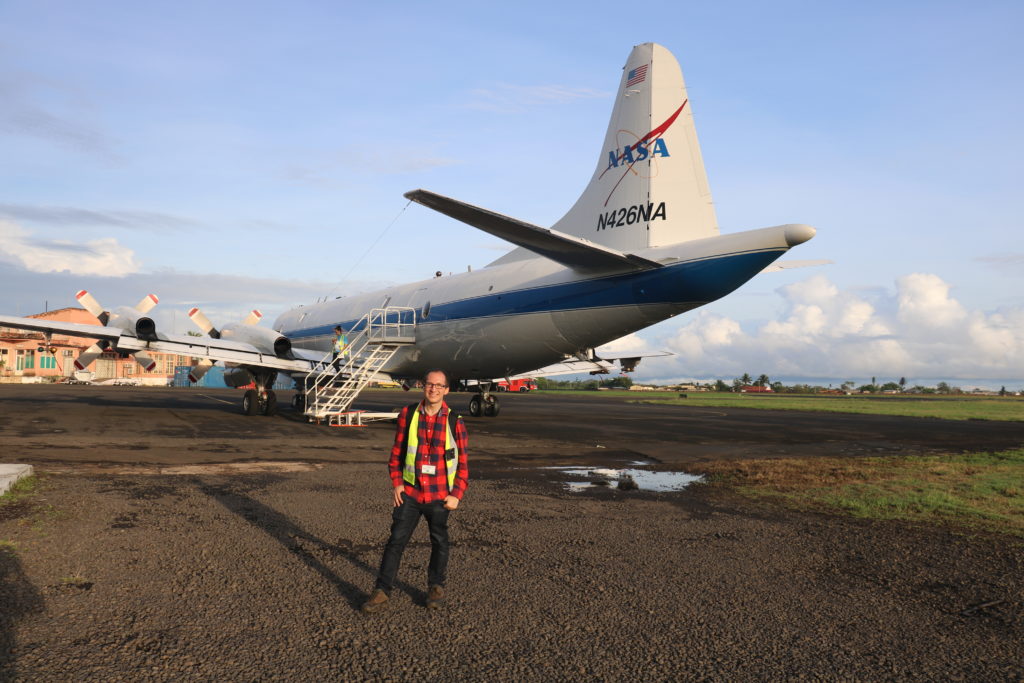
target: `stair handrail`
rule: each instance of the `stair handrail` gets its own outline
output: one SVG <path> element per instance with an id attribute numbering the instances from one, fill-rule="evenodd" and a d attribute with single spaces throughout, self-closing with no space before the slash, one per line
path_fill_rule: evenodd
<path id="1" fill-rule="evenodd" d="M 351 402 L 369 382 L 371 374 L 376 373 L 394 354 L 397 349 L 393 347 L 385 354 L 377 354 L 378 349 L 383 345 L 415 343 L 416 311 L 411 307 L 383 307 L 372 309 L 355 323 L 350 329 L 359 331 L 345 349 L 348 360 L 342 365 L 334 366 L 333 349 L 327 352 L 319 362 L 323 369 L 309 382 L 307 378 L 304 397 L 307 414 L 319 414 L 346 401 Z M 321 394 L 333 385 L 336 390 L 325 401 L 321 401 Z M 375 347 L 367 357 L 363 357 L 367 349 L 372 343 Z M 344 378 L 340 386 L 335 386 L 338 378 Z"/>

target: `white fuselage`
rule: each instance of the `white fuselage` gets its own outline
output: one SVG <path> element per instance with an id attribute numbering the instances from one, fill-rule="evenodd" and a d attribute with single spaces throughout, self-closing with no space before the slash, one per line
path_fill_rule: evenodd
<path id="1" fill-rule="evenodd" d="M 636 255 L 665 265 L 657 269 L 595 275 L 572 270 L 543 257 L 528 258 L 469 272 L 436 278 L 293 309 L 278 317 L 273 327 L 288 337 L 296 347 L 327 351 L 331 347 L 334 325 L 341 325 L 351 336 L 355 323 L 371 309 L 389 306 L 411 307 L 416 310 L 416 345 L 402 349 L 382 370 L 396 378 L 417 377 L 429 368 L 442 367 L 460 379 L 494 378 L 518 374 L 549 365 L 714 300 L 736 289 L 794 245 L 809 238 L 808 227 L 790 225 L 701 239 L 670 246 L 644 250 Z"/>

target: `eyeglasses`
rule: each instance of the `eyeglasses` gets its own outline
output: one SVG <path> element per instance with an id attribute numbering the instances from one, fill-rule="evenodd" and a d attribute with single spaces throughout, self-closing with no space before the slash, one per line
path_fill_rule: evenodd
<path id="1" fill-rule="evenodd" d="M 445 384 L 427 383 L 423 386 L 428 390 L 440 390 L 448 388 L 448 385 Z"/>

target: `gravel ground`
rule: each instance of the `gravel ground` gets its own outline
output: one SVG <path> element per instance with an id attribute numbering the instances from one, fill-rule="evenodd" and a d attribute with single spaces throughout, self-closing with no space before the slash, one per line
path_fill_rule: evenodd
<path id="1" fill-rule="evenodd" d="M 321 679 L 684 680 L 1023 680 L 1022 547 L 1002 537 L 963 537 L 937 529 L 788 512 L 745 501 L 710 485 L 664 494 L 611 490 L 569 494 L 542 477 L 478 464 L 464 505 L 453 515 L 448 605 L 435 613 L 423 607 L 429 542 L 422 524 L 408 549 L 389 608 L 368 618 L 357 610 L 372 586 L 389 521 L 388 482 L 379 463 L 328 463 L 307 471 L 248 474 L 115 474 L 112 467 L 70 467 L 45 477 L 35 501 L 0 512 L 0 539 L 14 542 L 0 551 L 0 680 L 298 680 Z"/>
<path id="2" fill-rule="evenodd" d="M 358 430 L 315 427 L 288 410 L 275 418 L 241 416 L 234 391 L 0 384 L 0 457 L 7 462 L 29 462 L 46 474 L 34 500 L 0 511 L 0 681 L 412 679 L 589 680 L 1024 680 L 1024 551 L 1019 541 L 992 536 L 965 537 L 934 528 L 783 511 L 707 485 L 667 494 L 602 489 L 569 494 L 542 465 L 616 465 L 639 460 L 661 470 L 694 470 L 701 462 L 750 457 L 817 457 L 999 449 L 1024 445 L 1024 424 L 641 405 L 595 396 L 505 395 L 500 418 L 469 419 L 472 486 L 453 516 L 449 603 L 437 613 L 424 608 L 429 541 L 422 525 L 407 551 L 389 609 L 367 618 L 357 610 L 371 588 L 390 520 L 390 488 L 383 463 L 394 429 L 385 423 Z M 415 399 L 402 392 L 376 391 L 360 397 L 368 408 L 388 408 Z M 465 395 L 456 395 L 451 404 L 464 411 Z"/>

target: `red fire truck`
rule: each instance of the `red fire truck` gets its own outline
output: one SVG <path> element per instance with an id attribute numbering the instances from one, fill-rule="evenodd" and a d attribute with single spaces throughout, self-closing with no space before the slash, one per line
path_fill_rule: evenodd
<path id="1" fill-rule="evenodd" d="M 538 388 L 534 380 L 529 378 L 525 379 L 501 380 L 496 382 L 494 387 L 496 391 L 508 391 L 525 393 L 534 390 Z"/>

